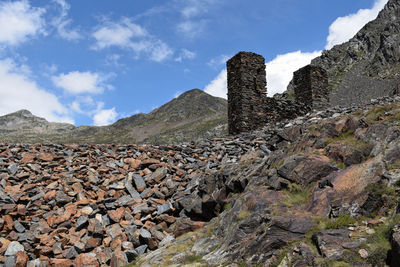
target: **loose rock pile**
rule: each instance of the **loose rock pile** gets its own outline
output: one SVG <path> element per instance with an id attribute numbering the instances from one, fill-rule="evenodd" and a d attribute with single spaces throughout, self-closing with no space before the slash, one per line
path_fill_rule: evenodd
<path id="1" fill-rule="evenodd" d="M 0 261 L 7 266 L 23 266 L 28 261 L 28 266 L 38 266 L 44 262 L 59 266 L 107 265 L 113 260 L 122 263 L 127 263 L 148 250 L 153 250 L 174 238 L 170 226 L 175 223 L 178 217 L 186 217 L 186 214 L 196 214 L 198 220 L 209 220 L 215 215 L 202 208 L 202 199 L 190 197 L 198 194 L 199 179 L 207 172 L 217 168 L 223 162 L 233 162 L 257 145 L 238 140 L 218 139 L 196 145 L 183 145 L 179 147 L 122 146 L 102 145 L 0 145 L 0 223 L 1 235 Z M 175 232 L 182 233 L 205 224 L 186 220 Z"/>
<path id="2" fill-rule="evenodd" d="M 201 227 L 223 210 L 230 192 L 241 192 L 246 188 L 250 175 L 229 175 L 220 170 L 240 171 L 235 163 L 246 160 L 249 155 L 256 153 L 258 158 L 264 158 L 274 151 L 287 146 L 298 136 L 298 125 L 307 126 L 354 111 L 359 107 L 345 108 L 339 107 L 316 113 L 311 113 L 294 120 L 270 124 L 261 131 L 230 137 L 208 140 L 193 144 L 184 144 L 179 146 L 93 145 L 16 145 L 0 144 L 0 262 L 7 266 L 41 266 L 48 264 L 58 266 L 107 266 L 127 263 L 148 251 L 157 249 L 182 234 Z M 372 101 L 366 108 L 379 104 L 386 104 L 400 99 L 396 98 L 384 98 Z M 250 172 L 258 166 L 248 166 Z M 237 180 L 226 180 L 235 176 Z"/>

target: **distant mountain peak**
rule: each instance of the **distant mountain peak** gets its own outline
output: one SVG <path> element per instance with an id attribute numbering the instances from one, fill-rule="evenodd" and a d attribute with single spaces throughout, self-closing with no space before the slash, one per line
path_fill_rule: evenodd
<path id="1" fill-rule="evenodd" d="M 142 113 L 121 119 L 111 125 L 100 127 L 84 126 L 76 127 L 70 124 L 52 123 L 34 115 L 29 110 L 20 110 L 4 116 L 0 116 L 0 139 L 9 142 L 27 143 L 41 142 L 56 143 L 133 143 L 140 142 L 162 144 L 197 140 L 197 139 L 220 136 L 226 134 L 227 124 L 227 100 L 212 96 L 199 89 L 193 89 L 183 93 L 178 97 L 147 114 Z"/>
<path id="2" fill-rule="evenodd" d="M 25 109 L 20 109 L 22 110 L 19 110 L 15 112 L 10 114 L 11 116 L 11 114 L 16 115 L 30 116 L 34 116 L 30 111 Z"/>
<path id="3" fill-rule="evenodd" d="M 197 94 L 206 94 L 205 92 L 197 88 L 195 88 L 190 90 L 189 90 L 181 94 L 180 96 L 184 95 Z"/>

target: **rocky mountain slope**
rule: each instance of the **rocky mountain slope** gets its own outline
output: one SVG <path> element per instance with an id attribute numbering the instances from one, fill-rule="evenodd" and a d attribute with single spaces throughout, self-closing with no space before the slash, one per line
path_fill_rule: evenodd
<path id="1" fill-rule="evenodd" d="M 399 206 L 400 176 L 399 153 L 400 97 L 375 100 L 365 107 L 334 108 L 266 127 L 261 131 L 239 136 L 232 140 L 232 144 L 252 144 L 253 148 L 243 155 L 237 154 L 237 162 L 223 162 L 215 169 L 208 170 L 200 178 L 197 188 L 185 192 L 187 196 L 177 201 L 183 209 L 177 221 L 186 221 L 168 228 L 175 234 L 176 240 L 139 258 L 132 266 L 348 266 L 399 266 L 400 252 L 399 245 L 400 210 Z M 189 219 L 207 221 L 208 215 L 222 212 L 203 228 L 183 236 L 182 224 L 188 229 L 197 223 L 188 223 Z"/>
<path id="2" fill-rule="evenodd" d="M 130 262 L 134 266 L 255 266 L 375 266 L 397 266 L 400 255 L 400 212 L 399 203 L 400 181 L 400 97 L 374 100 L 364 107 L 334 108 L 291 120 L 268 125 L 263 130 L 238 136 L 212 139 L 174 146 L 102 145 L 0 145 L 0 261 L 6 266 L 39 266 L 122 266 Z"/>
<path id="3" fill-rule="evenodd" d="M 370 99 L 387 95 L 392 95 L 394 91 L 400 92 L 400 1 L 396 0 L 389 0 L 386 6 L 380 13 L 377 18 L 366 25 L 348 42 L 334 46 L 332 49 L 323 51 L 322 55 L 312 60 L 311 64 L 322 67 L 328 71 L 330 88 L 332 92 L 330 98 L 332 106 L 339 105 L 345 106 L 366 101 Z M 291 83 L 288 88 L 289 96 L 292 89 Z"/>
<path id="4" fill-rule="evenodd" d="M 109 126 L 99 127 L 84 126 L 74 127 L 73 125 L 47 122 L 45 119 L 34 116 L 29 111 L 23 110 L 0 117 L 0 140 L 4 142 L 17 143 L 131 143 L 143 143 L 160 144 L 182 142 L 224 135 L 227 130 L 227 104 L 226 100 L 209 95 L 198 89 L 194 89 L 186 92 L 164 105 L 147 114 L 137 114 L 127 118 L 121 119 Z"/>

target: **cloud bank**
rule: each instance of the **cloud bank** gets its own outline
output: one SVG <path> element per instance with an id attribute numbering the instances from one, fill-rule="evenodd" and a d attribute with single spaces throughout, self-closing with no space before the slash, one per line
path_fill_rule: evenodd
<path id="1" fill-rule="evenodd" d="M 31 37 L 34 37 L 41 34 L 46 34 L 44 29 L 45 25 L 45 21 L 43 17 L 46 9 L 40 8 L 31 7 L 28 1 L 21 1 L 11 2 L 5 1 L 7 2 L 0 2 L 0 43 L 12 46 L 18 45 L 26 41 Z"/>
<path id="2" fill-rule="evenodd" d="M 60 122 L 74 123 L 73 119 L 68 116 L 68 109 L 61 104 L 55 95 L 44 90 L 28 76 L 29 71 L 26 70 L 26 66 L 17 65 L 12 59 L 6 59 L 4 60 L 0 60 L 0 115 L 4 115 L 22 109 L 27 109 L 37 116 L 43 117 L 49 121 Z"/>
<path id="3" fill-rule="evenodd" d="M 114 108 L 110 109 L 103 109 L 98 111 L 93 117 L 93 121 L 95 126 L 103 126 L 108 125 L 114 122 L 116 119 L 118 115 Z"/>
<path id="4" fill-rule="evenodd" d="M 81 94 L 85 93 L 94 94 L 98 94 L 103 92 L 105 88 L 110 88 L 111 86 L 104 83 L 106 78 L 98 73 L 73 71 L 66 74 L 61 74 L 57 76 L 53 76 L 52 79 L 53 83 L 58 87 L 63 89 L 67 92 L 71 94 Z"/>
<path id="5" fill-rule="evenodd" d="M 327 43 L 325 49 L 330 49 L 335 45 L 340 44 L 349 40 L 360 30 L 369 22 L 373 20 L 377 17 L 379 13 L 384 7 L 389 0 L 377 0 L 371 9 L 360 9 L 357 13 L 342 17 L 337 18 L 329 27 L 329 35 L 327 38 Z"/>
<path id="6" fill-rule="evenodd" d="M 134 52 L 136 57 L 140 56 L 142 54 L 146 54 L 149 59 L 153 61 L 160 62 L 168 58 L 173 54 L 173 50 L 168 45 L 162 41 L 149 34 L 145 28 L 133 22 L 128 18 L 122 18 L 121 21 L 117 22 L 106 20 L 93 32 L 92 36 L 95 40 L 95 43 L 92 48 L 96 50 L 101 50 L 112 47 L 117 47 L 121 49 L 130 50 Z"/>
<path id="7" fill-rule="evenodd" d="M 69 28 L 72 23 L 72 21 L 68 16 L 68 12 L 70 8 L 70 5 L 64 0 L 53 0 L 53 2 L 59 5 L 61 11 L 59 16 L 55 17 L 52 22 L 52 25 L 56 28 L 59 35 L 62 38 L 69 41 L 79 40 L 79 39 L 83 38 L 82 36 L 77 29 L 71 29 Z"/>
<path id="8" fill-rule="evenodd" d="M 281 93 L 286 90 L 287 87 L 293 76 L 293 72 L 311 63 L 311 60 L 321 54 L 321 51 L 317 51 L 309 53 L 300 51 L 279 55 L 271 61 L 266 64 L 267 77 L 267 81 L 268 95 L 272 96 L 277 93 Z"/>

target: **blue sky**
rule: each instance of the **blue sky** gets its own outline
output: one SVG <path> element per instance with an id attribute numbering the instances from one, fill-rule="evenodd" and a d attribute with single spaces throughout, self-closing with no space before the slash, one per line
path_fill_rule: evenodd
<path id="1" fill-rule="evenodd" d="M 245 50 L 261 54 L 266 58 L 267 66 L 268 95 L 283 91 L 295 70 L 307 64 L 323 50 L 348 40 L 366 23 L 375 18 L 388 0 L 338 0 L 334 1 L 318 0 L 122 0 L 115 1 L 103 0 L 22 0 L 16 1 L 0 0 L 0 116 L 23 108 L 51 121 L 74 123 L 76 125 L 105 125 L 139 112 L 147 112 L 169 101 L 183 92 L 196 87 L 216 96 L 226 97 L 226 78 L 225 61 L 238 52 Z"/>

